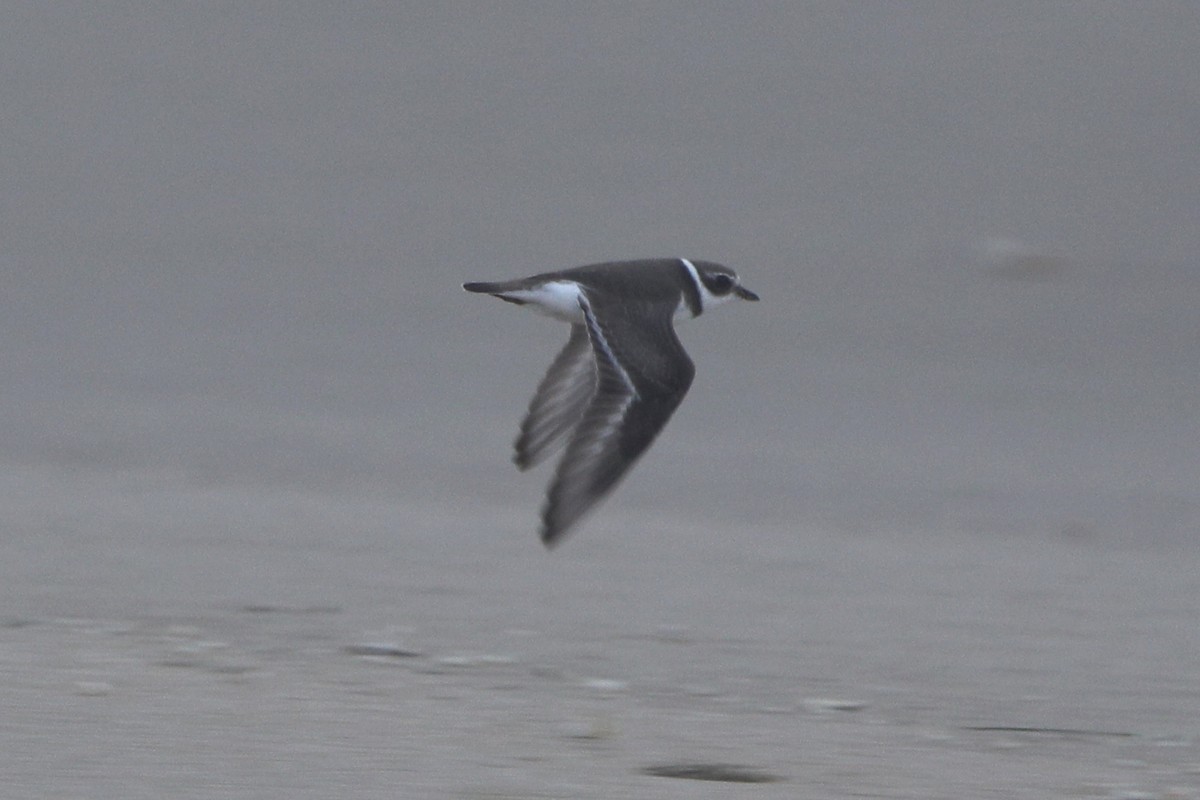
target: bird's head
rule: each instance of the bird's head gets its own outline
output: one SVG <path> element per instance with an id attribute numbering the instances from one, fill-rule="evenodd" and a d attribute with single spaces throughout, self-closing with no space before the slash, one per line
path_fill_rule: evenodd
<path id="1" fill-rule="evenodd" d="M 686 261 L 685 265 L 690 265 L 694 271 L 700 296 L 700 313 L 735 298 L 750 301 L 759 301 L 759 296 L 742 285 L 736 271 L 726 266 L 708 261 Z"/>

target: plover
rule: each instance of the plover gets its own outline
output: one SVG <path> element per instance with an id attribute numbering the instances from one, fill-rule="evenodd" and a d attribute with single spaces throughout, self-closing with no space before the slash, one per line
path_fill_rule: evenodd
<path id="1" fill-rule="evenodd" d="M 566 449 L 550 485 L 542 513 L 541 540 L 550 548 L 615 486 L 663 428 L 688 391 L 695 368 L 672 327 L 676 319 L 692 318 L 733 298 L 757 301 L 759 296 L 742 286 L 735 271 L 717 263 L 684 259 L 653 259 L 595 264 L 508 281 L 464 283 L 467 292 L 490 294 L 513 304 L 523 305 L 571 324 L 570 339 L 551 364 L 530 403 L 515 443 L 514 461 L 520 470 L 530 469 L 565 444 Z"/>

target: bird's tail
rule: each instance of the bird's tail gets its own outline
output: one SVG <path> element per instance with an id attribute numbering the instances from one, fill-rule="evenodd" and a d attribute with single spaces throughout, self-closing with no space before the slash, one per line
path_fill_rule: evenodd
<path id="1" fill-rule="evenodd" d="M 464 290 L 474 293 L 498 294 L 514 289 L 511 283 L 505 282 L 467 282 L 462 285 Z"/>

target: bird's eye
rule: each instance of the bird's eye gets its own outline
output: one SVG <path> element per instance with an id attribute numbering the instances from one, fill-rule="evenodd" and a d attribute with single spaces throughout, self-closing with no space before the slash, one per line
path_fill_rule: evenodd
<path id="1" fill-rule="evenodd" d="M 733 279 L 727 275 L 721 274 L 716 274 L 711 281 L 710 288 L 714 294 L 721 295 L 726 294 L 732 290 L 734 285 Z"/>

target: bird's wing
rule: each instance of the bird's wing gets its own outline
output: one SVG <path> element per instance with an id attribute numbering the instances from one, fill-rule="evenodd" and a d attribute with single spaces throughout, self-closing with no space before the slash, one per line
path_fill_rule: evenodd
<path id="1" fill-rule="evenodd" d="M 694 368 L 672 327 L 672 310 L 657 304 L 623 301 L 598 293 L 583 293 L 579 299 L 595 368 L 595 391 L 573 433 L 549 489 L 543 512 L 542 541 L 550 546 L 614 487 L 635 460 L 647 449 L 683 399 L 694 377 Z"/>
<path id="2" fill-rule="evenodd" d="M 582 418 L 596 386 L 596 373 L 588 334 L 584 325 L 572 325 L 570 338 L 551 364 L 531 401 L 515 444 L 513 460 L 521 470 L 529 469 L 560 447 L 566 437 Z"/>

